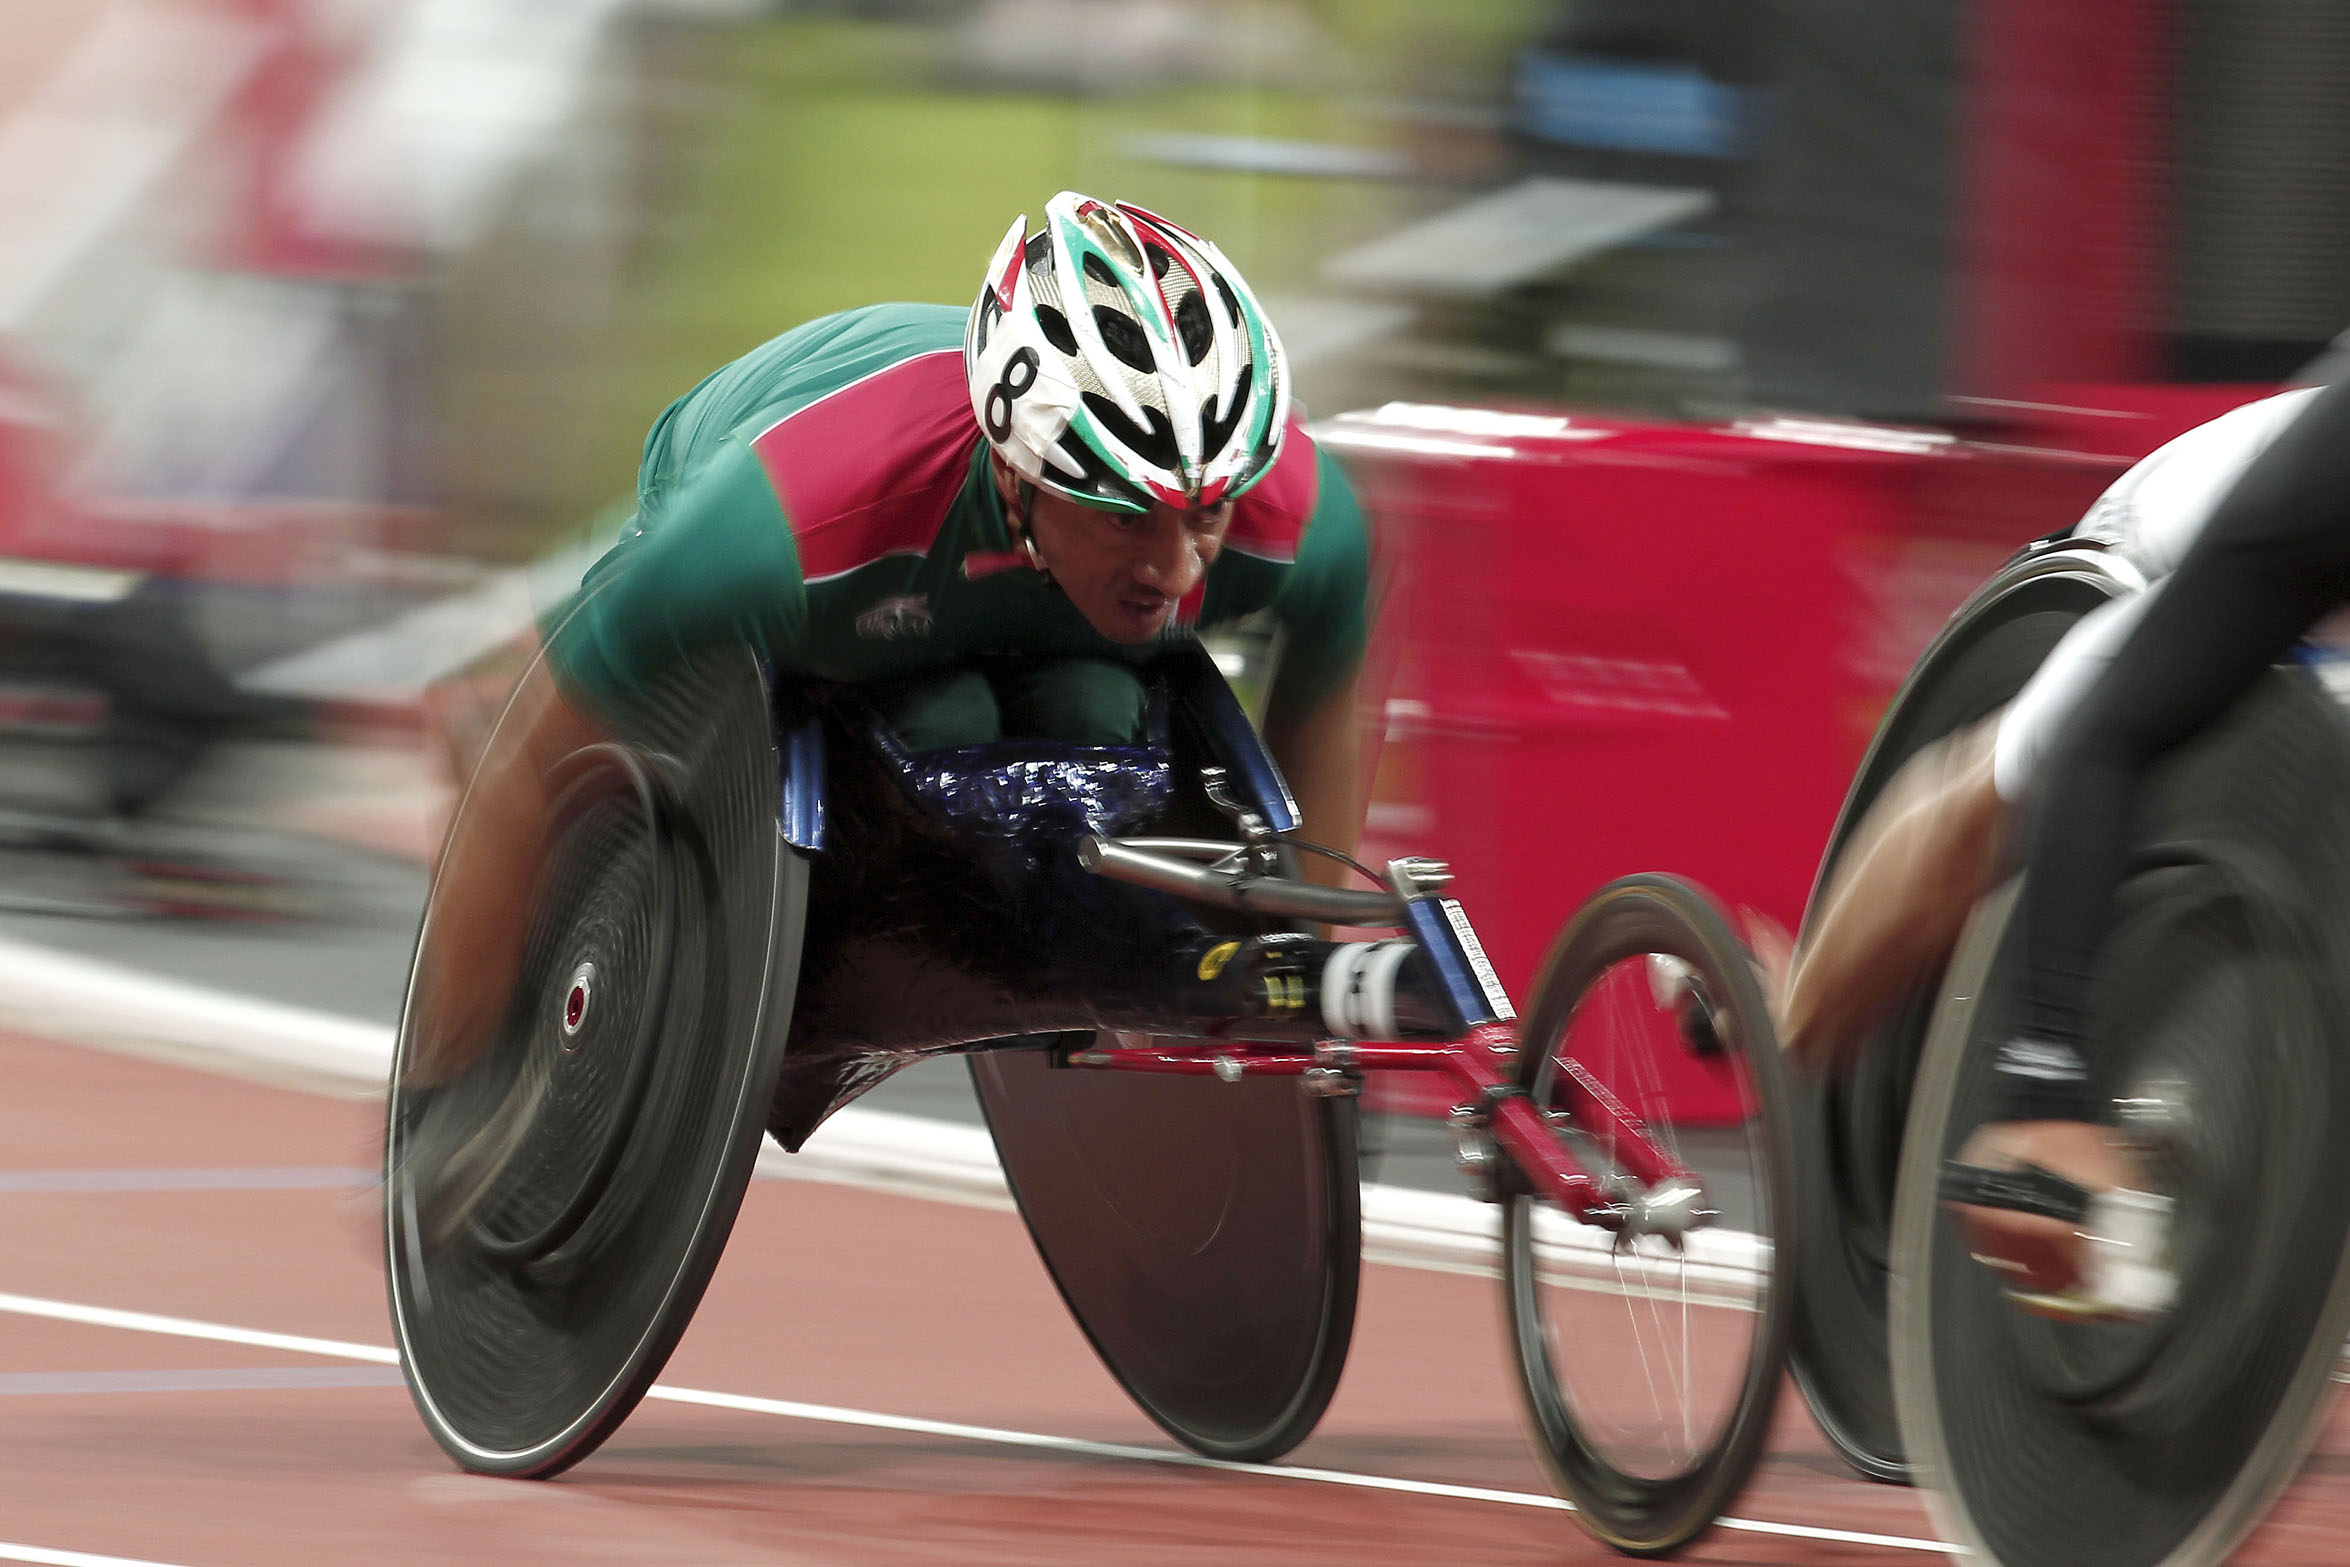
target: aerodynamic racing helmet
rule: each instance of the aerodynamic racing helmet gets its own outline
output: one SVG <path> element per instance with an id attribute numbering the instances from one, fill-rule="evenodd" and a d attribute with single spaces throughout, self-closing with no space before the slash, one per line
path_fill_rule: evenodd
<path id="1" fill-rule="evenodd" d="M 1243 492 L 1267 472 L 1280 448 L 1290 400 L 1281 343 L 1237 271 L 1213 244 L 1139 207 L 1062 192 L 1046 206 L 1042 230 L 1030 236 L 1021 216 L 999 246 L 967 324 L 964 356 L 969 395 L 983 433 L 1015 470 L 1039 486 L 1091 506 L 1136 513 L 1158 503 L 1184 508 L 1209 507 Z"/>

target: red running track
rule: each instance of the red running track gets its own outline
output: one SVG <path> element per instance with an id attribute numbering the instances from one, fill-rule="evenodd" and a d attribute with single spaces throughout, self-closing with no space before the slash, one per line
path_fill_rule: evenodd
<path id="1" fill-rule="evenodd" d="M 740 1396 L 747 1409 L 649 1401 L 599 1454 L 554 1483 L 491 1480 L 457 1473 L 425 1434 L 381 1349 L 389 1343 L 368 1178 L 378 1136 L 372 1107 L 29 1040 L 0 1045 L 0 1560 L 109 1567 L 108 1558 L 181 1567 L 398 1562 L 793 1564 L 1101 1564 L 1573 1563 L 1615 1561 L 1551 1506 L 1519 1432 L 1490 1280 L 1372 1265 L 1349 1371 L 1322 1430 L 1289 1460 L 1343 1483 L 787 1416 L 775 1400 L 1175 1452 L 1124 1400 L 1073 1328 L 1012 1214 L 800 1182 L 757 1182 L 709 1295 L 664 1384 Z M 1717 1531 L 1685 1559 L 1704 1563 L 1922 1563 L 1934 1531 L 1914 1495 L 1849 1478 L 1790 1397 L 1769 1459 L 1736 1515 L 1798 1532 Z M 2244 1560 L 2300 1565 L 2350 1559 L 2350 1431 L 2338 1417 L 2308 1474 Z M 1472 1496 L 1367 1488 L 1366 1478 L 1471 1488 Z M 260 1343 L 188 1336 L 192 1323 L 260 1335 Z M 1851 1534 L 1899 1537 L 1915 1546 L 1853 1543 Z"/>

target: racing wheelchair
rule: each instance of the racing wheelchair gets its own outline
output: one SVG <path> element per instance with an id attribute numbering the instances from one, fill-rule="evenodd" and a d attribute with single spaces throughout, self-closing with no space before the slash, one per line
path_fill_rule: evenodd
<path id="1" fill-rule="evenodd" d="M 413 1399 L 436 1440 L 467 1470 L 542 1478 L 586 1458 L 644 1396 L 685 1327 L 726 1243 L 764 1134 L 795 1152 L 833 1113 L 910 1060 L 965 1053 L 1018 1208 L 1066 1304 L 1113 1377 L 1175 1441 L 1217 1459 L 1272 1461 L 1308 1436 L 1334 1393 L 1350 1341 L 1362 1247 L 1357 1094 L 1368 1071 L 1435 1071 L 1458 1091 L 1452 1123 L 1473 1190 L 1502 1206 L 1502 1291 L 1533 1447 L 1588 1529 L 1627 1553 L 1669 1553 L 1709 1527 L 1760 1456 L 1784 1360 L 1792 1184 L 1779 1048 L 1749 957 L 1708 899 L 1684 882 L 1636 876 L 1599 891 L 1564 928 L 1519 1021 L 1436 861 L 1399 860 L 1352 888 L 1301 879 L 1295 804 L 1213 661 L 1197 647 L 1166 650 L 1147 667 L 1147 737 L 1122 748 L 1024 743 L 909 752 L 855 687 L 776 677 L 747 650 L 701 658 L 604 716 L 616 737 L 560 764 L 520 978 L 487 1053 L 453 1081 L 408 1083 L 428 1007 L 412 978 L 390 1093 L 384 1214 L 391 1314 Z M 448 1148 L 495 1127 L 518 1128 L 494 1177 L 451 1232 L 420 1217 L 417 1148 Z M 1660 1051 L 1695 1053 L 1720 1101 L 1702 1126 L 1676 1120 L 1657 1086 Z M 444 856 L 467 853 L 468 800 Z M 428 900 L 417 960 L 441 938 Z M 1328 941 L 1299 920 L 1363 933 Z"/>
<path id="2" fill-rule="evenodd" d="M 1919 983 L 1849 1075 L 1799 1084 L 1795 1096 L 1802 1219 L 1791 1362 L 1821 1427 L 1863 1474 L 1928 1484 L 1946 1537 L 2009 1567 L 2069 1564 L 2188 1567 L 2224 1559 L 2290 1477 L 2316 1426 L 2350 1310 L 2350 791 L 2350 735 L 2329 659 L 2305 648 L 2214 730 L 2167 761 L 2155 781 L 2094 1004 L 2094 1050 L 2122 1127 L 2174 1204 L 2178 1296 L 2168 1309 L 2133 1322 L 2054 1322 L 2013 1308 L 1938 1202 L 1942 1165 L 1989 1115 L 1990 1072 L 2014 950 L 2013 885 L 1981 903 L 1944 971 Z M 2092 545 L 2053 539 L 2022 551 L 1952 618 L 1899 693 L 1858 773 L 1821 870 L 1822 886 L 1870 803 L 1920 747 L 2010 701 L 2075 620 L 2111 596 L 2144 586 L 2127 560 Z"/>

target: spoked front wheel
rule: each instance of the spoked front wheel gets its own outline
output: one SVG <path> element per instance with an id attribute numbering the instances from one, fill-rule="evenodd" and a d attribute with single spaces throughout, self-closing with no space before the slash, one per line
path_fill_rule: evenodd
<path id="1" fill-rule="evenodd" d="M 1617 1137 L 1572 1118 L 1561 1082 L 1576 1071 L 1615 1097 L 1644 1126 L 1651 1141 L 1701 1178 L 1704 1194 L 1684 1235 L 1612 1233 L 1520 1191 L 1506 1202 L 1504 1288 L 1525 1405 L 1538 1455 L 1593 1535 L 1628 1554 L 1669 1554 L 1702 1534 L 1741 1488 L 1760 1453 L 1775 1403 L 1788 1334 L 1788 1289 L 1778 1261 L 1790 1254 L 1786 1228 L 1794 1211 L 1786 1091 L 1775 1033 L 1748 953 L 1711 902 L 1692 885 L 1648 875 L 1603 887 L 1574 917 L 1545 960 L 1522 1033 L 1518 1084 L 1544 1109 L 1576 1161 L 1633 1207 L 1643 1199 Z M 1666 1099 L 1666 1061 L 1678 1057 L 1672 1100 Z"/>

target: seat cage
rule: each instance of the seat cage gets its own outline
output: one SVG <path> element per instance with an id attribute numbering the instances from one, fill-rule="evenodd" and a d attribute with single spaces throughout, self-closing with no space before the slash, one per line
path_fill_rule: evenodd
<path id="1" fill-rule="evenodd" d="M 1170 650 L 1141 669 L 1149 694 L 1144 742 L 1130 746 L 1083 746 L 1019 739 L 949 750 L 909 751 L 855 685 L 776 681 L 774 715 L 782 785 L 778 829 L 811 863 L 810 905 L 800 995 L 769 1129 L 793 1149 L 828 1115 L 910 1061 L 1014 1037 L 1101 1030 L 1201 1037 L 1228 1035 L 1249 1012 L 1239 965 L 1203 978 L 1202 954 L 1228 936 L 1171 895 L 1086 874 L 1076 860 L 1079 839 L 1155 827 L 1229 834 L 1231 825 L 1206 799 L 1200 770 L 1221 766 L 1238 798 L 1278 830 L 1296 825 L 1297 809 L 1269 754 L 1207 653 L 1195 644 Z M 1251 1037 L 1297 1032 L 1249 1018 Z"/>

